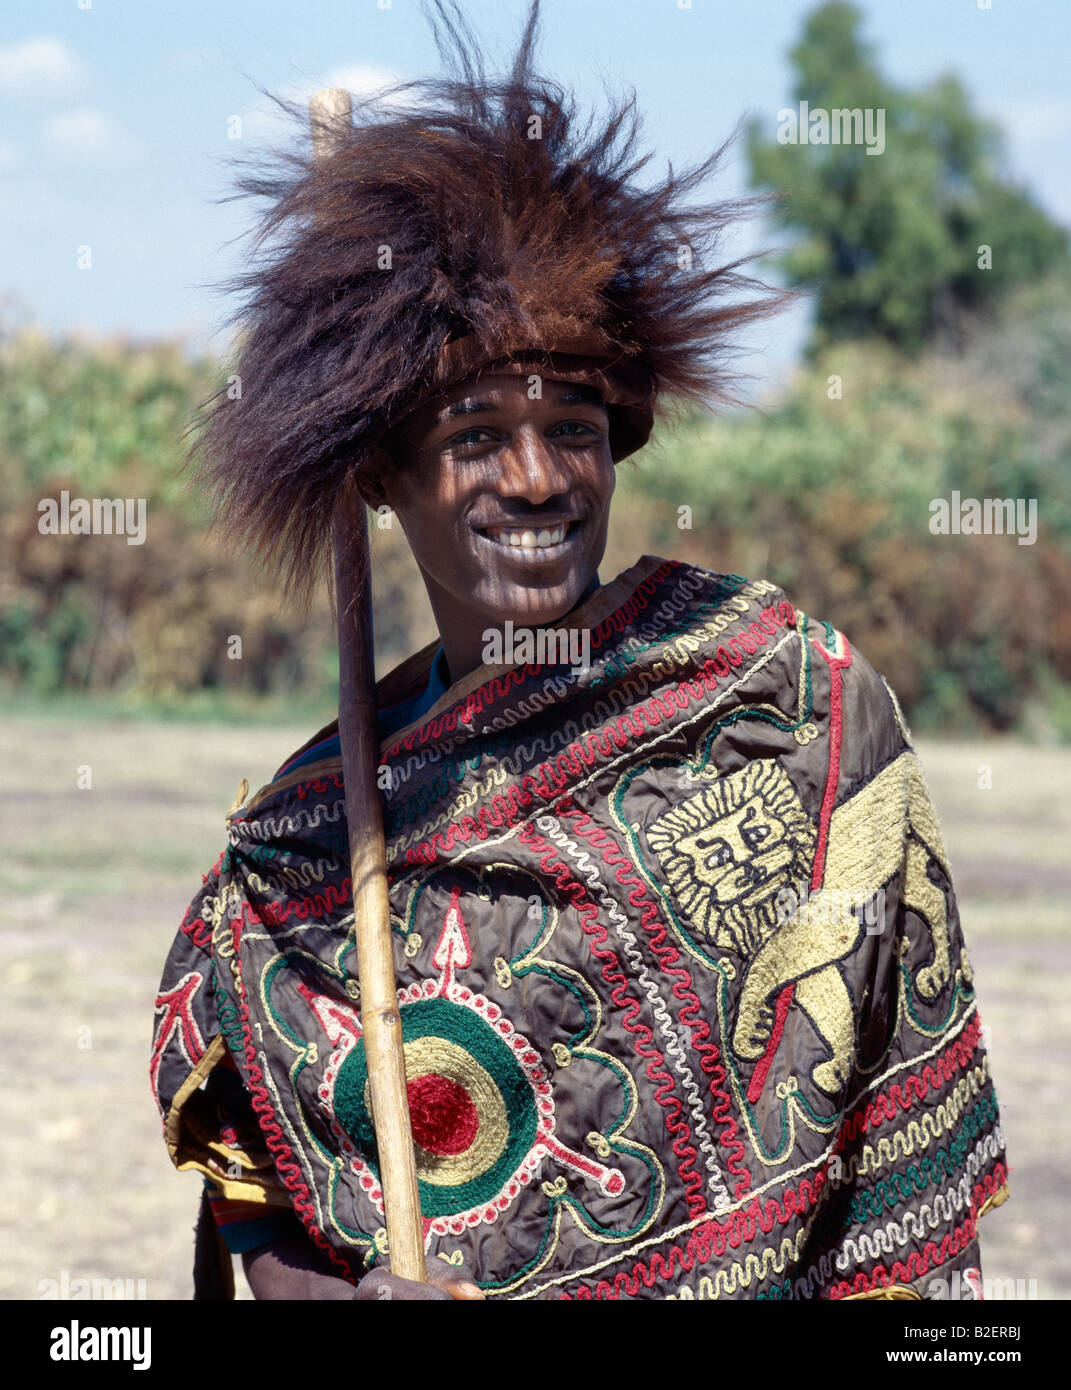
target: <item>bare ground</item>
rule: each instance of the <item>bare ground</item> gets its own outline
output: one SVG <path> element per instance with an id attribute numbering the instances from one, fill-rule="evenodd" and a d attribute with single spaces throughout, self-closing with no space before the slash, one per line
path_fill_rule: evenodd
<path id="1" fill-rule="evenodd" d="M 146 1076 L 154 997 L 164 957 L 185 907 L 224 843 L 223 817 L 243 776 L 256 788 L 313 731 L 311 726 L 273 729 L 92 720 L 70 723 L 25 717 L 0 728 L 0 753 L 8 782 L 0 879 L 5 907 L 0 1020 L 8 1082 L 0 1092 L 0 1161 L 6 1174 L 0 1204 L 5 1259 L 0 1267 L 0 1298 L 37 1298 L 48 1278 L 144 1280 L 149 1299 L 190 1298 L 192 1226 L 201 1184 L 196 1175 L 174 1173 L 166 1154 Z M 945 833 L 986 1024 L 1012 1169 L 1012 1199 L 980 1226 L 986 1277 L 1035 1282 L 1041 1299 L 1071 1296 L 1070 1205 L 1062 1175 L 1071 1146 L 1068 1092 L 1071 1076 L 1071 752 L 995 743 L 921 745 L 920 752 Z M 89 766 L 93 786 L 78 789 L 79 769 Z M 239 1273 L 239 1297 L 250 1296 Z"/>

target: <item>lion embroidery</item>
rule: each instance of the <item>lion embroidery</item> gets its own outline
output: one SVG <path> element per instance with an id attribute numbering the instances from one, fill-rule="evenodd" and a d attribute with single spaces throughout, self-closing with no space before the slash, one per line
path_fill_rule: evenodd
<path id="1" fill-rule="evenodd" d="M 776 761 L 754 761 L 739 772 L 723 778 L 658 819 L 648 830 L 648 839 L 658 855 L 667 881 L 687 916 L 713 946 L 751 957 L 778 924 L 777 896 L 782 889 L 809 877 L 816 832 L 786 774 Z"/>
<path id="2" fill-rule="evenodd" d="M 647 832 L 669 885 L 690 920 L 712 945 L 741 954 L 747 960 L 731 1042 L 734 1053 L 746 1062 L 760 1059 L 773 1029 L 773 1003 L 785 985 L 795 985 L 794 1003 L 805 1011 L 831 1055 L 811 1070 L 815 1084 L 834 1095 L 849 1077 L 854 1057 L 855 1017 L 851 995 L 835 963 L 855 951 L 864 935 L 858 913 L 897 872 L 903 874 L 902 905 L 914 911 L 927 926 L 934 959 L 918 971 L 915 983 L 920 998 L 932 1002 L 952 978 L 945 897 L 926 872 L 931 860 L 946 868 L 940 833 L 913 753 L 905 752 L 832 814 L 822 886 L 796 911 L 778 920 L 778 893 L 790 883 L 809 880 L 816 833 L 788 777 L 775 761 L 755 761 L 657 819 Z"/>

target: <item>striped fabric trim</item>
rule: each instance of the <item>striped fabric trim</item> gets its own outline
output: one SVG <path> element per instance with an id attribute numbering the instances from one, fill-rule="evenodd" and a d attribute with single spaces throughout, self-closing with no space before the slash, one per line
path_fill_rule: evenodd
<path id="1" fill-rule="evenodd" d="M 438 700 L 448 687 L 449 670 L 446 664 L 444 650 L 440 645 L 432 663 L 426 688 L 418 695 L 413 695 L 379 710 L 377 714 L 377 727 L 381 738 L 389 737 L 391 733 L 418 718 Z M 340 756 L 339 734 L 337 730 L 299 751 L 278 769 L 273 780 L 305 766 Z"/>
<path id="2" fill-rule="evenodd" d="M 217 1185 L 206 1177 L 205 1187 L 212 1213 L 221 1236 L 228 1250 L 233 1254 L 246 1252 L 265 1244 L 293 1230 L 296 1219 L 291 1210 L 276 1209 L 266 1216 L 264 1204 L 225 1197 Z"/>

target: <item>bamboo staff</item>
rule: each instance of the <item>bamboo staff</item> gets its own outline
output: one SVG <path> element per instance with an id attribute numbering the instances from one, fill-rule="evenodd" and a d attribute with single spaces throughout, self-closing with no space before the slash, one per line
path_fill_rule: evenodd
<path id="1" fill-rule="evenodd" d="M 376 724 L 370 559 L 366 511 L 351 472 L 333 519 L 340 672 L 339 729 L 349 835 L 361 1019 L 368 1069 L 392 1273 L 411 1280 L 426 1280 L 422 1223 L 406 1087 L 405 1066 L 392 953 L 382 812 L 377 781 L 379 739 Z M 327 157 L 339 132 L 352 122 L 351 95 L 334 87 L 317 93 L 309 103 L 315 158 Z"/>

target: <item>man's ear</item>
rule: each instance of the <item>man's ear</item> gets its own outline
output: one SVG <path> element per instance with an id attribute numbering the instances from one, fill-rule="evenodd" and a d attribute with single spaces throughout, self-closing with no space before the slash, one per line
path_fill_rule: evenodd
<path id="1" fill-rule="evenodd" d="M 390 504 L 385 483 L 396 466 L 394 459 L 384 447 L 377 445 L 362 457 L 356 468 L 356 477 L 358 492 L 367 505 L 374 509 Z"/>

